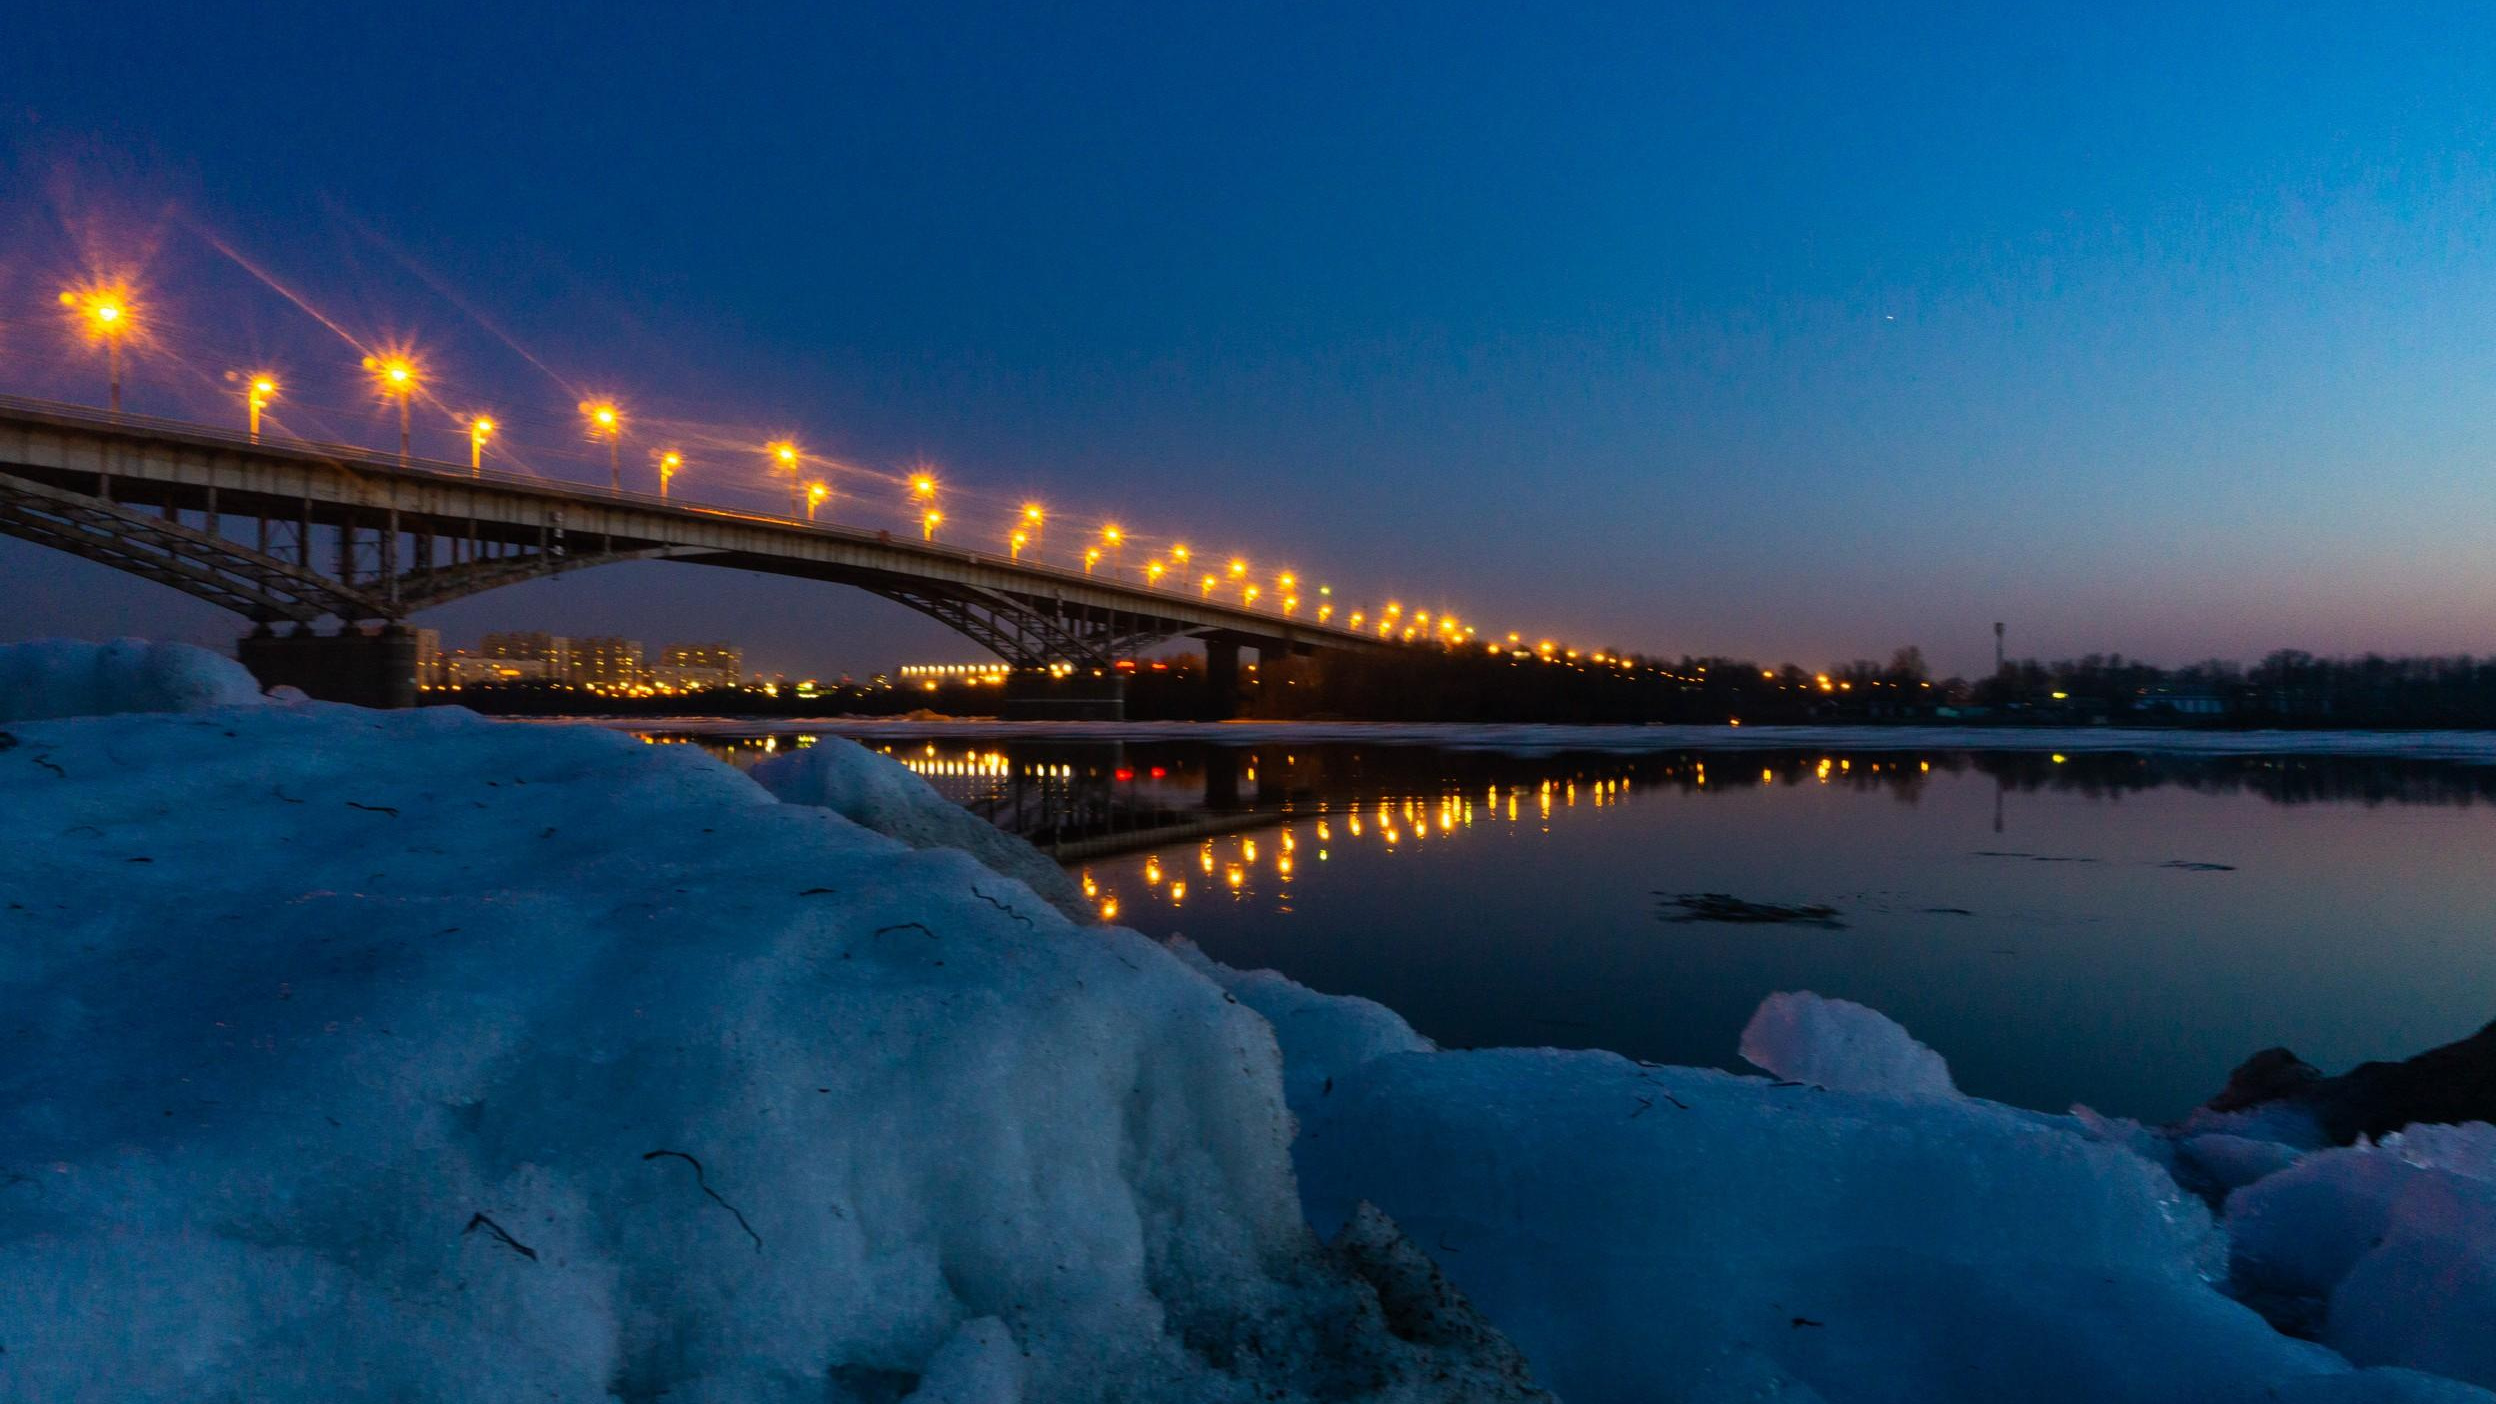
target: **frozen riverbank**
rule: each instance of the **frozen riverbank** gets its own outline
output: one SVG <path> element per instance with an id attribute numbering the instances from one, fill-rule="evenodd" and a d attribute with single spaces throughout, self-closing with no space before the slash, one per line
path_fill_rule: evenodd
<path id="1" fill-rule="evenodd" d="M 2311 1153 L 2293 1118 L 2213 1119 L 2182 1139 L 2085 1116 L 2042 1115 L 1958 1095 L 1938 1058 L 1852 1006 L 1797 999 L 1772 1006 L 1744 1051 L 1773 1075 L 1753 1077 L 1533 1049 L 1442 1052 L 1368 1004 L 1213 965 L 1115 928 L 1076 928 L 1016 880 L 940 849 L 914 850 L 826 810 L 785 801 L 688 749 L 586 729 L 287 705 L 10 724 L 0 742 L 0 1399 L 1302 1399 L 1530 1398 L 1507 1342 L 1572 1399 L 2420 1401 L 2490 1398 L 2461 1384 L 2350 1364 L 2413 1364 L 2490 1380 L 2474 1325 L 2496 1310 L 2496 1145 L 2478 1131 Z M 873 794 L 869 819 L 924 838 L 944 802 L 832 748 L 781 783 L 797 799 Z M 2339 1348 L 2292 1339 L 2223 1288 Z"/>
<path id="2" fill-rule="evenodd" d="M 1007 722 L 981 719 L 919 720 L 847 717 L 806 719 L 685 717 L 588 719 L 598 725 L 638 732 L 747 737 L 831 733 L 860 739 L 954 741 L 994 738 L 1098 742 L 1168 739 L 1243 745 L 1345 743 L 1540 754 L 1564 751 L 1629 754 L 1676 750 L 1874 752 L 1926 751 L 2119 753 L 2226 756 L 2334 755 L 2496 763 L 2496 731 L 2198 731 L 2134 728 L 1878 726 L 1793 727 L 1711 726 L 1478 725 L 1329 722 Z"/>

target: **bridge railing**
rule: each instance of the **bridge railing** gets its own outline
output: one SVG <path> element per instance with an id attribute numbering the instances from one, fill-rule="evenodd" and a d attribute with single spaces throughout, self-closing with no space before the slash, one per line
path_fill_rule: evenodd
<path id="1" fill-rule="evenodd" d="M 264 433 L 260 435 L 193 422 L 100 410 L 90 406 L 0 394 L 0 414 L 14 412 L 115 432 L 153 433 L 192 443 L 206 442 L 246 451 L 274 452 L 345 464 L 361 472 L 457 484 L 485 483 L 560 496 L 589 505 L 625 503 L 650 510 L 757 523 L 914 552 L 935 558 L 988 566 L 1091 588 L 1107 585 L 1153 599 L 1169 599 L 1200 612 L 1211 612 L 1364 643 L 1380 642 L 1364 632 L 1240 606 L 1195 600 L 1180 592 L 975 548 L 907 539 L 890 531 L 706 503 L 632 489 L 621 490 L 419 456 L 407 456 L 363 446 Z"/>

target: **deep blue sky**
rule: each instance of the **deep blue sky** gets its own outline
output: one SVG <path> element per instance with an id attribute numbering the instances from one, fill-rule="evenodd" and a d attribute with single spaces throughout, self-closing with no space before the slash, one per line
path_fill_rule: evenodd
<path id="1" fill-rule="evenodd" d="M 2172 661 L 2274 648 L 2489 651 L 2496 306 L 2496 10 L 2460 7 L 1892 6 L 544 6 L 39 5 L 12 13 L 0 173 L 0 389 L 100 399 L 97 364 L 71 354 L 51 298 L 87 262 L 139 270 L 161 335 L 135 374 L 134 410 L 232 416 L 214 373 L 265 360 L 288 375 L 292 428 L 385 442 L 391 430 L 359 397 L 351 349 L 216 253 L 211 236 L 258 263 L 359 339 L 417 338 L 449 408 L 490 407 L 533 467 L 586 476 L 571 406 L 593 387 L 708 445 L 710 491 L 747 492 L 740 444 L 787 432 L 848 464 L 846 516 L 891 515 L 890 474 L 923 455 L 955 486 L 948 514 L 982 536 L 1027 492 L 1071 524 L 1102 519 L 1482 621 L 1586 643 L 1823 663 L 1918 642 L 1946 669 L 1982 667 L 1999 617 L 2018 652 L 2124 651 Z M 482 597 L 432 619 L 459 640 L 498 625 L 744 639 L 757 663 L 807 672 L 976 653 L 900 610 L 833 588 L 650 565 Z M 0 542 L 0 635 L 135 632 L 222 640 L 234 627 L 171 593 Z"/>

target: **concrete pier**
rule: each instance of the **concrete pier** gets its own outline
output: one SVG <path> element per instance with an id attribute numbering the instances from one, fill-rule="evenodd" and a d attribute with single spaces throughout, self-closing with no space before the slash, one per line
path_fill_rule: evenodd
<path id="1" fill-rule="evenodd" d="M 237 657 L 263 687 L 292 686 L 314 699 L 378 708 L 405 708 L 417 705 L 418 648 L 414 633 L 391 625 L 374 632 L 349 629 L 325 636 L 300 625 L 285 635 L 262 629 L 239 640 Z"/>

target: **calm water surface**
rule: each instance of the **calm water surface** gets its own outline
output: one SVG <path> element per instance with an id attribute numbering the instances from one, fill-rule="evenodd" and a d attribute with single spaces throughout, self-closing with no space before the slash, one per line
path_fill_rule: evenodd
<path id="1" fill-rule="evenodd" d="M 1274 967 L 1313 987 L 1384 1001 L 1446 1046 L 1583 1045 L 1666 1062 L 1734 1066 L 1739 1029 L 1765 993 L 1802 987 L 1880 1007 L 1947 1056 L 1963 1089 L 2024 1105 L 2168 1118 L 2201 1101 L 2248 1052 L 2282 1042 L 2328 1070 L 2453 1040 L 2496 1016 L 2496 770 L 2424 761 L 1933 753 L 1836 756 L 1802 753 L 1512 756 L 1378 745 L 1224 748 L 1193 742 L 1084 744 L 876 741 L 952 797 L 1057 853 L 1120 921 L 1155 937 L 1184 935 L 1227 964 Z M 1677 921 L 1685 892 L 1837 908 L 1840 928 Z M 799 741 L 705 737 L 698 742 L 740 763 Z"/>

